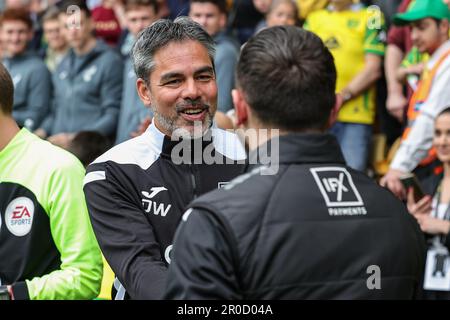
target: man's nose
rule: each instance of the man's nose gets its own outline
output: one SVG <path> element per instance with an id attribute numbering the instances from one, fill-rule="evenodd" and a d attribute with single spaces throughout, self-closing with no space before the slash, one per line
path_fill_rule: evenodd
<path id="1" fill-rule="evenodd" d="M 203 27 L 206 27 L 207 17 L 200 17 L 198 20 L 200 25 Z"/>
<path id="2" fill-rule="evenodd" d="M 194 79 L 190 79 L 185 82 L 185 85 L 182 92 L 182 98 L 185 99 L 190 99 L 194 100 L 199 98 L 200 96 L 200 91 L 198 87 L 198 85 Z"/>

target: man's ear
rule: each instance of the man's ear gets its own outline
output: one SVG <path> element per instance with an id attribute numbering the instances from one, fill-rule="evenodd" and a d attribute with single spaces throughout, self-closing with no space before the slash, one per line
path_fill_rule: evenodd
<path id="1" fill-rule="evenodd" d="M 449 20 L 445 19 L 442 19 L 439 24 L 440 33 L 445 37 L 447 37 L 449 33 L 450 24 Z"/>
<path id="2" fill-rule="evenodd" d="M 339 93 L 335 95 L 335 103 L 330 113 L 330 115 L 328 121 L 327 129 L 328 129 L 334 124 L 336 120 L 340 109 L 343 103 L 343 97 Z"/>
<path id="3" fill-rule="evenodd" d="M 151 103 L 151 97 L 149 88 L 147 88 L 147 86 L 144 80 L 140 78 L 138 78 L 136 82 L 137 91 L 139 96 L 141 100 L 145 106 L 150 107 Z"/>
<path id="4" fill-rule="evenodd" d="M 236 126 L 238 126 L 245 125 L 247 122 L 250 110 L 242 92 L 238 89 L 233 89 L 232 92 L 232 96 L 235 110 L 236 120 Z"/>

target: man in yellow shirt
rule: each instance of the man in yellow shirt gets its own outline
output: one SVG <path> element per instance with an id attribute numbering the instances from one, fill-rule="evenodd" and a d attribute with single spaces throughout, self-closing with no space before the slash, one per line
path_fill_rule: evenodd
<path id="1" fill-rule="evenodd" d="M 385 48 L 385 32 L 384 19 L 380 10 L 376 10 L 372 7 L 368 9 L 359 4 L 354 4 L 352 0 L 330 0 L 330 6 L 326 9 L 317 11 L 310 14 L 305 24 L 305 28 L 315 33 L 322 39 L 333 54 L 338 74 L 337 85 L 337 90 L 341 95 L 344 104 L 339 112 L 338 120 L 331 130 L 337 137 L 348 165 L 355 169 L 364 171 L 366 167 L 372 132 L 372 127 L 375 117 L 375 91 L 374 84 L 381 75 L 381 63 Z"/>

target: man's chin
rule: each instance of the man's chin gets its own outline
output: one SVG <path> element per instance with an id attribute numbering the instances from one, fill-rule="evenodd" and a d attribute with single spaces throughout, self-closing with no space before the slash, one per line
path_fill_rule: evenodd
<path id="1" fill-rule="evenodd" d="M 179 126 L 173 131 L 172 136 L 184 138 L 182 139 L 196 139 L 202 137 L 207 130 L 211 127 L 212 122 L 209 116 L 208 118 L 203 121 L 196 121 L 192 123 L 187 123 Z"/>

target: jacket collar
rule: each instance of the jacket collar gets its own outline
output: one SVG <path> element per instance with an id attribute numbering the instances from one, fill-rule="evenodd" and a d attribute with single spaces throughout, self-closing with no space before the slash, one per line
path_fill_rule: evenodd
<path id="1" fill-rule="evenodd" d="M 173 140 L 168 136 L 163 133 L 157 128 L 153 122 L 152 122 L 145 133 L 152 142 L 155 147 L 160 150 L 161 156 L 167 158 L 171 158 L 172 151 L 174 151 L 176 155 L 183 157 L 183 151 L 187 151 L 191 152 L 191 160 L 196 162 L 200 161 L 201 157 L 203 156 L 203 152 L 198 154 L 190 151 L 192 150 L 196 151 L 198 149 L 202 151 L 209 145 L 212 143 L 213 139 L 212 135 L 212 130 L 208 130 L 202 138 L 191 140 L 187 143 L 179 146 L 180 154 L 178 150 L 172 150 L 181 143 L 184 143 L 183 139 L 178 140 Z M 198 148 L 201 146 L 201 149 Z"/>
<path id="2" fill-rule="evenodd" d="M 324 163 L 333 163 L 345 165 L 345 160 L 339 145 L 335 137 L 331 134 L 311 133 L 292 133 L 274 138 L 259 147 L 250 153 L 249 158 L 249 164 L 251 165 L 260 163 L 261 164 L 275 163 L 279 164 Z M 277 138 L 278 140 L 278 148 L 277 145 Z"/>

